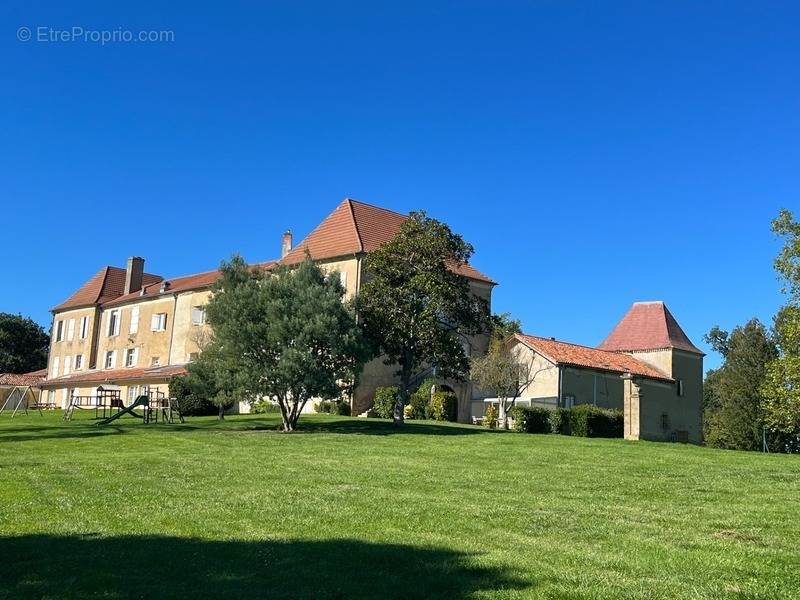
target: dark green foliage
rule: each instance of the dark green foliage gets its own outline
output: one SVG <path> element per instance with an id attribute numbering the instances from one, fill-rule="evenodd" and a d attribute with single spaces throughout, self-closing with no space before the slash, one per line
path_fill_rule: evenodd
<path id="1" fill-rule="evenodd" d="M 411 418 L 416 419 L 425 419 L 432 418 L 430 411 L 431 389 L 436 383 L 436 379 L 429 378 L 422 381 L 414 392 L 410 397 L 409 403 L 411 407 Z"/>
<path id="2" fill-rule="evenodd" d="M 389 387 L 380 387 L 375 390 L 373 409 L 376 415 L 381 418 L 392 418 L 399 390 L 396 386 L 391 386 Z"/>
<path id="3" fill-rule="evenodd" d="M 47 364 L 49 337 L 43 328 L 31 319 L 17 315 L 0 312 L 0 373 L 25 373 L 45 368 Z M 66 321 L 63 327 L 66 333 Z"/>
<path id="4" fill-rule="evenodd" d="M 177 401 L 180 412 L 185 416 L 207 416 L 216 414 L 218 409 L 199 389 L 198 393 L 194 393 L 189 377 L 182 375 L 176 375 L 171 378 L 169 382 L 169 396 Z"/>
<path id="5" fill-rule="evenodd" d="M 386 364 L 398 365 L 400 390 L 393 414 L 396 423 L 402 423 L 413 376 L 425 365 L 435 364 L 438 375 L 444 378 L 463 378 L 469 370 L 469 360 L 464 351 L 462 336 L 475 334 L 486 330 L 488 319 L 488 303 L 472 293 L 468 280 L 454 271 L 453 266 L 468 263 L 473 251 L 472 246 L 443 223 L 426 216 L 424 212 L 413 212 L 402 224 L 395 238 L 367 256 L 365 260 L 366 277 L 358 298 L 358 307 L 367 337 L 371 342 L 376 356 L 384 356 Z"/>
<path id="6" fill-rule="evenodd" d="M 539 407 L 527 407 L 517 406 L 511 409 L 511 415 L 514 422 L 514 430 L 526 433 L 551 433 L 550 415 L 551 411 L 547 409 Z"/>
<path id="7" fill-rule="evenodd" d="M 571 435 L 570 422 L 570 410 L 565 408 L 557 408 L 550 411 L 550 424 L 552 432 L 563 435 Z"/>
<path id="8" fill-rule="evenodd" d="M 624 421 L 622 411 L 602 409 L 590 404 L 580 404 L 569 410 L 569 419 L 571 435 L 582 437 L 621 438 L 624 432 Z"/>
<path id="9" fill-rule="evenodd" d="M 455 422 L 457 419 L 457 396 L 452 392 L 434 392 L 431 396 L 429 410 L 430 418 L 437 421 L 444 421 Z"/>
<path id="10" fill-rule="evenodd" d="M 762 412 L 762 389 L 767 371 L 767 366 L 777 355 L 775 344 L 763 324 L 757 319 L 752 319 L 743 326 L 737 327 L 729 334 L 714 327 L 705 338 L 724 356 L 724 364 L 718 369 L 708 373 L 704 387 L 704 436 L 707 444 L 714 447 L 745 450 L 755 450 L 761 448 L 763 423 Z"/>
<path id="11" fill-rule="evenodd" d="M 349 403 L 342 400 L 323 400 L 315 404 L 315 412 L 320 413 L 346 416 L 350 416 L 351 412 Z"/>

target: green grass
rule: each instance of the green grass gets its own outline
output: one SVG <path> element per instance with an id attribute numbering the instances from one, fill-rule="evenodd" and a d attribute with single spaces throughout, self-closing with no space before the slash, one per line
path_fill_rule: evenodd
<path id="1" fill-rule="evenodd" d="M 689 446 L 491 432 L 470 426 L 410 423 L 399 433 L 382 421 L 323 416 L 302 417 L 298 434 L 280 434 L 273 415 L 232 417 L 220 424 L 213 418 L 190 419 L 185 425 L 146 425 L 127 417 L 114 427 L 96 428 L 86 414 L 68 424 L 56 413 L 23 417 L 0 416 L 0 598 L 312 597 L 317 598 L 527 597 L 538 598 L 797 598 L 800 585 L 800 460 L 793 456 L 718 451 Z"/>

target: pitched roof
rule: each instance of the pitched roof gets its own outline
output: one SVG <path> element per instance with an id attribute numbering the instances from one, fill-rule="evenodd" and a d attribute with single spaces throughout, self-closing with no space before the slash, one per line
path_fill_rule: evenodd
<path id="1" fill-rule="evenodd" d="M 94 275 L 66 300 L 51 310 L 58 311 L 66 309 L 105 303 L 122 295 L 125 284 L 126 269 L 112 266 L 105 266 Z M 163 280 L 161 276 L 143 273 L 143 286 Z"/>
<path id="2" fill-rule="evenodd" d="M 407 216 L 390 210 L 346 198 L 297 246 L 286 255 L 280 262 L 287 265 L 297 264 L 303 260 L 307 251 L 317 261 L 373 251 L 396 236 Z M 469 264 L 454 266 L 453 271 L 472 279 L 489 283 L 496 283 Z"/>
<path id="3" fill-rule="evenodd" d="M 37 386 L 46 378 L 47 372 L 47 368 L 23 374 L 12 374 L 8 373 L 4 374 L 0 374 L 0 385 L 17 386 Z"/>
<path id="4" fill-rule="evenodd" d="M 122 381 L 149 379 L 167 379 L 172 376 L 186 373 L 185 365 L 167 365 L 157 367 L 125 368 L 105 370 L 91 370 L 54 378 L 50 378 L 40 383 L 46 386 L 63 385 L 71 385 L 81 383 L 111 383 Z"/>
<path id="5" fill-rule="evenodd" d="M 515 334 L 514 338 L 541 354 L 555 364 L 587 368 L 616 373 L 629 373 L 654 379 L 672 381 L 669 376 L 657 369 L 629 355 L 589 347 L 526 334 Z"/>
<path id="6" fill-rule="evenodd" d="M 617 352 L 624 351 L 651 350 L 674 348 L 697 354 L 704 354 L 689 339 L 663 302 L 636 302 L 632 306 L 608 336 L 597 348 Z"/>

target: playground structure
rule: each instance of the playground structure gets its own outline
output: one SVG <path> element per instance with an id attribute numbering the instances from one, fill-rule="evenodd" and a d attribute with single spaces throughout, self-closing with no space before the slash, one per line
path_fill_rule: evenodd
<path id="1" fill-rule="evenodd" d="M 0 414 L 7 410 L 12 410 L 11 418 L 15 417 L 21 408 L 25 415 L 28 415 L 28 408 L 38 410 L 40 416 L 43 408 L 48 409 L 52 409 L 56 407 L 43 401 L 41 394 L 38 398 L 34 390 L 34 386 L 28 385 L 17 385 L 12 387 L 0 410 Z"/>
<path id="2" fill-rule="evenodd" d="M 185 422 L 176 400 L 169 397 L 159 390 L 152 390 L 148 388 L 145 393 L 138 396 L 129 406 L 125 407 L 119 401 L 118 411 L 107 416 L 103 412 L 103 418 L 95 424 L 101 426 L 107 425 L 126 414 L 142 419 L 145 424 L 161 422 L 166 423 L 174 423 L 176 416 L 180 423 Z M 141 409 L 141 414 L 136 410 Z"/>

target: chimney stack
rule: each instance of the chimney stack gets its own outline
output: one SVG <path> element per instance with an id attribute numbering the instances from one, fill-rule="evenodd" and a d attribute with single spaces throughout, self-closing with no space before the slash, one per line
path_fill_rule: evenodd
<path id="1" fill-rule="evenodd" d="M 127 263 L 124 289 L 123 293 L 126 294 L 139 291 L 142 287 L 143 280 L 144 258 L 134 256 L 128 258 Z"/>
<path id="2" fill-rule="evenodd" d="M 283 235 L 282 241 L 281 252 L 281 258 L 284 258 L 292 249 L 292 234 L 291 230 L 286 230 Z"/>

